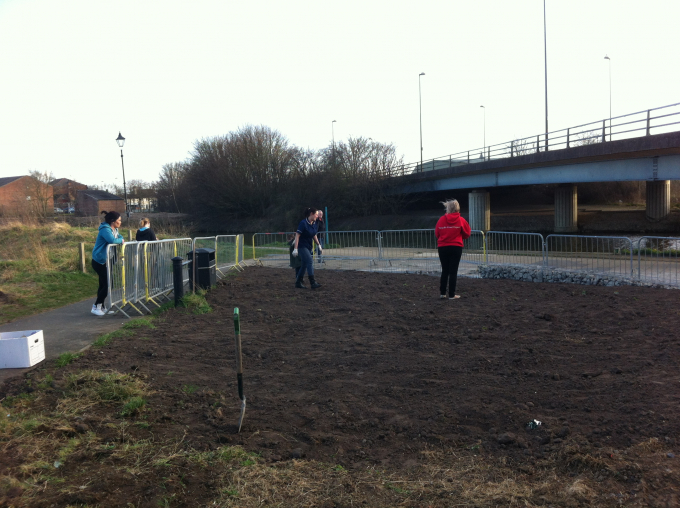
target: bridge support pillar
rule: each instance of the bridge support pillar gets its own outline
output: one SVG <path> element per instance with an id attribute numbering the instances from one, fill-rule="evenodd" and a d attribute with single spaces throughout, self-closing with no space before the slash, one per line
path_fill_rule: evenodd
<path id="1" fill-rule="evenodd" d="M 570 184 L 558 186 L 555 191 L 555 225 L 554 229 L 556 233 L 570 233 L 578 231 L 577 186 Z"/>
<path id="2" fill-rule="evenodd" d="M 489 192 L 481 190 L 474 190 L 468 194 L 469 202 L 469 222 L 471 229 L 486 231 L 490 230 L 490 196 Z"/>
<path id="3" fill-rule="evenodd" d="M 670 213 L 670 180 L 655 180 L 646 182 L 646 216 L 649 221 L 658 221 L 667 217 Z"/>

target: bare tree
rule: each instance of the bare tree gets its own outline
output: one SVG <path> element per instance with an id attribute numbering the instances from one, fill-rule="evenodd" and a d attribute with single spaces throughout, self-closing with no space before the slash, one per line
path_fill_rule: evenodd
<path id="1" fill-rule="evenodd" d="M 53 190 L 49 182 L 55 181 L 52 173 L 36 171 L 31 171 L 29 174 L 30 178 L 27 183 L 27 197 L 30 202 L 33 215 L 43 218 L 52 215 L 53 211 Z"/>
<path id="2" fill-rule="evenodd" d="M 181 214 L 181 209 L 180 204 L 182 201 L 181 197 L 182 191 L 181 191 L 188 168 L 188 164 L 184 162 L 167 163 L 162 168 L 159 179 L 155 184 L 159 201 L 159 207 L 165 211 L 174 211 Z"/>

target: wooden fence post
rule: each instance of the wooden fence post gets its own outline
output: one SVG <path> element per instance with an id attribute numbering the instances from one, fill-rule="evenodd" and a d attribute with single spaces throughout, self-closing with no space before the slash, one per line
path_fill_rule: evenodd
<path id="1" fill-rule="evenodd" d="M 85 247 L 85 243 L 80 242 L 80 247 L 79 251 L 80 259 L 80 266 L 83 273 L 87 273 L 86 270 L 86 266 Z"/>

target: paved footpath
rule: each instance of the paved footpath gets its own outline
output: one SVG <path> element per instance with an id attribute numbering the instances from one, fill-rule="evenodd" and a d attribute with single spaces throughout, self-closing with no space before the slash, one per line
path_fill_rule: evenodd
<path id="1" fill-rule="evenodd" d="M 55 359 L 63 352 L 77 352 L 89 347 L 99 335 L 113 331 L 129 320 L 120 314 L 98 317 L 90 313 L 94 297 L 83 301 L 39 314 L 19 319 L 7 324 L 0 325 L 0 332 L 32 330 L 43 330 L 46 353 L 46 360 L 42 363 Z M 10 377 L 22 374 L 30 369 L 0 369 L 0 384 Z"/>

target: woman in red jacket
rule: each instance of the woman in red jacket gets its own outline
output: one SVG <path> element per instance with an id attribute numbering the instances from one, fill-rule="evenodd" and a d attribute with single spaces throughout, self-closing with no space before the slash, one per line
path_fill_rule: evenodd
<path id="1" fill-rule="evenodd" d="M 440 299 L 447 299 L 447 279 L 449 288 L 449 299 L 457 299 L 461 297 L 455 294 L 458 268 L 462 254 L 463 241 L 470 237 L 471 229 L 467 221 L 460 216 L 460 206 L 456 199 L 443 202 L 447 213 L 438 220 L 435 230 L 435 235 L 437 239 L 439 259 L 441 264 Z"/>

